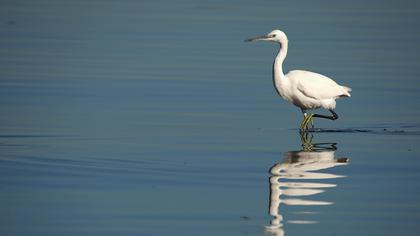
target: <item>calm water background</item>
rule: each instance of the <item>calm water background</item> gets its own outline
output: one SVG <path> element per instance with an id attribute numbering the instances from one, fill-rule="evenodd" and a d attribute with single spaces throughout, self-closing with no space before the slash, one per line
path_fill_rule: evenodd
<path id="1" fill-rule="evenodd" d="M 271 67 L 278 45 L 267 43 L 243 43 L 244 39 L 280 28 L 288 34 L 290 44 L 285 69 L 307 69 L 322 73 L 353 88 L 352 98 L 340 100 L 337 109 L 340 119 L 336 121 L 316 121 L 319 127 L 351 130 L 347 132 L 314 133 L 314 142 L 337 142 L 336 157 L 349 157 L 349 164 L 321 171 L 347 177 L 324 181 L 338 185 L 306 199 L 335 202 L 327 206 L 298 206 L 280 205 L 285 235 L 418 235 L 420 215 L 420 109 L 419 102 L 420 82 L 420 4 L 416 1 L 191 1 L 79 1 L 1 1 L 0 19 L 0 235 L 264 235 L 271 218 L 268 212 L 270 167 L 283 160 L 285 152 L 302 149 L 297 129 L 301 116 L 300 111 L 278 98 L 272 86 Z M 301 219 L 317 223 L 300 225 Z"/>

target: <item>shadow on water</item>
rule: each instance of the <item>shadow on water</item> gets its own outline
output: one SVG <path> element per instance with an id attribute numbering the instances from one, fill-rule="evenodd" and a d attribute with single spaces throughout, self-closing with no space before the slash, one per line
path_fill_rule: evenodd
<path id="1" fill-rule="evenodd" d="M 296 151 L 290 151 L 285 153 L 282 161 L 277 163 L 269 169 L 270 176 L 269 179 L 270 186 L 269 207 L 269 213 L 272 217 L 269 225 L 266 226 L 266 231 L 271 234 L 280 236 L 285 234 L 284 227 L 284 222 L 290 224 L 314 224 L 319 222 L 316 220 L 287 220 L 287 216 L 282 216 L 281 205 L 300 206 L 321 206 L 334 204 L 330 201 L 310 200 L 310 196 L 319 194 L 324 192 L 329 188 L 337 187 L 338 184 L 317 182 L 320 180 L 342 178 L 346 176 L 327 173 L 323 173 L 318 171 L 341 165 L 347 165 L 349 161 L 348 158 L 343 158 L 335 157 L 335 151 L 337 150 L 336 143 L 312 143 L 313 135 L 309 133 L 301 133 L 302 150 Z M 297 212 L 307 215 L 312 215 L 316 216 L 315 212 L 306 210 L 303 212 Z"/>

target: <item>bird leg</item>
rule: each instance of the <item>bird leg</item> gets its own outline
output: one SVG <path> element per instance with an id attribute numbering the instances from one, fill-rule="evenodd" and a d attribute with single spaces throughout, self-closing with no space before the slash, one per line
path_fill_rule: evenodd
<path id="1" fill-rule="evenodd" d="M 305 124 L 305 125 L 304 129 L 307 130 L 310 128 L 313 128 L 313 121 L 314 114 L 309 114 L 307 117 Z M 310 123 L 312 126 L 312 127 L 310 127 Z"/>
<path id="2" fill-rule="evenodd" d="M 333 114 L 330 116 L 323 115 L 317 114 L 313 114 L 313 117 L 322 118 L 333 120 L 334 120 L 338 119 L 338 115 L 331 109 L 328 110 Z"/>
<path id="3" fill-rule="evenodd" d="M 307 117 L 306 112 L 304 115 L 304 118 L 301 123 L 300 127 L 300 131 L 304 131 L 305 129 L 305 124 Z"/>
<path id="4" fill-rule="evenodd" d="M 308 128 L 309 123 L 311 123 L 313 128 L 313 122 L 312 122 L 314 115 L 315 114 L 308 114 L 304 113 L 304 118 L 301 124 L 300 129 L 302 131 L 308 130 L 309 126 Z"/>
<path id="5" fill-rule="evenodd" d="M 314 128 L 314 124 L 313 122 L 314 118 L 323 118 L 327 119 L 334 120 L 338 119 L 338 115 L 331 109 L 329 111 L 333 114 L 330 116 L 318 114 L 308 114 L 305 112 L 303 112 L 304 116 L 304 118 L 301 124 L 300 129 L 302 131 L 306 131 L 310 128 L 312 129 Z"/>
<path id="6" fill-rule="evenodd" d="M 314 120 L 313 116 L 312 116 L 309 121 L 308 124 L 312 130 L 313 128 L 314 130 Z"/>

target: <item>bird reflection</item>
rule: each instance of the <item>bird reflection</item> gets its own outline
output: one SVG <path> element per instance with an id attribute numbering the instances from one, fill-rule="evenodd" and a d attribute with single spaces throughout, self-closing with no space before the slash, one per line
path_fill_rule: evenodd
<path id="1" fill-rule="evenodd" d="M 328 173 L 317 172 L 320 170 L 331 168 L 336 166 L 348 164 L 348 158 L 335 158 L 335 151 L 337 150 L 336 143 L 312 143 L 313 135 L 308 133 L 300 133 L 302 144 L 302 150 L 298 151 L 292 151 L 285 153 L 282 161 L 270 168 L 270 186 L 269 213 L 272 218 L 269 225 L 265 229 L 273 235 L 284 235 L 283 223 L 284 221 L 280 209 L 280 204 L 299 206 L 330 205 L 334 203 L 330 201 L 310 200 L 310 196 L 322 193 L 326 191 L 326 189 L 336 187 L 336 184 L 317 182 L 312 180 L 331 179 L 346 177 L 345 176 Z M 288 220 L 284 222 L 298 224 L 313 224 L 318 222 L 315 220 L 311 221 L 305 220 Z M 314 214 L 317 212 L 299 212 L 303 214 Z"/>

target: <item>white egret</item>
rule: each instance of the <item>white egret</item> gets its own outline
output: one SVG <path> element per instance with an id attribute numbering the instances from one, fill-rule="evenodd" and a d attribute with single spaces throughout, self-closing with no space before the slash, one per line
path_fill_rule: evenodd
<path id="1" fill-rule="evenodd" d="M 332 120 L 336 120 L 338 116 L 334 111 L 336 104 L 336 99 L 342 97 L 350 97 L 351 88 L 337 84 L 335 81 L 321 74 L 303 70 L 293 70 L 284 75 L 282 65 L 286 57 L 288 49 L 288 39 L 285 33 L 280 30 L 273 30 L 269 34 L 245 40 L 249 42 L 259 40 L 276 42 L 280 44 L 280 49 L 274 61 L 273 68 L 273 79 L 275 88 L 277 92 L 282 98 L 300 108 L 304 116 L 303 120 L 300 127 L 301 131 L 308 130 L 310 123 L 313 128 L 313 117 L 324 118 Z M 308 114 L 307 110 L 322 108 L 329 110 L 331 112 L 331 116 L 316 114 Z"/>

